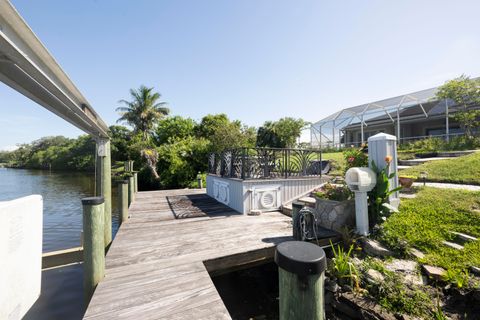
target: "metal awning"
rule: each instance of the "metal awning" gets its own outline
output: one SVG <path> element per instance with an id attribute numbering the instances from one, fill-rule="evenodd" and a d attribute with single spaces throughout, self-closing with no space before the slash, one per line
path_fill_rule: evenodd
<path id="1" fill-rule="evenodd" d="M 108 138 L 108 127 L 95 111 L 44 46 L 8 0 L 0 0 L 0 80 L 6 84 L 77 127 L 97 138 Z"/>

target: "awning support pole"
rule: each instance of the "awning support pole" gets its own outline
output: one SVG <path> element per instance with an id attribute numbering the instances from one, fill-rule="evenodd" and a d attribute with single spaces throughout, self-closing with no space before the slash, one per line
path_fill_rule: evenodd
<path id="1" fill-rule="evenodd" d="M 364 142 L 364 117 L 362 113 L 361 122 L 361 143 L 363 146 Z"/>
<path id="2" fill-rule="evenodd" d="M 445 108 L 446 120 L 446 138 L 447 144 L 449 141 L 449 112 L 448 103 L 448 99 L 445 99 L 445 104 L 446 110 Z"/>
<path id="3" fill-rule="evenodd" d="M 399 108 L 397 108 L 397 137 L 398 143 L 400 146 L 401 141 L 400 138 L 401 140 L 400 131 L 401 133 L 400 126 L 400 121 Z"/>
<path id="4" fill-rule="evenodd" d="M 335 148 L 335 120 L 333 120 L 332 133 L 332 147 Z"/>

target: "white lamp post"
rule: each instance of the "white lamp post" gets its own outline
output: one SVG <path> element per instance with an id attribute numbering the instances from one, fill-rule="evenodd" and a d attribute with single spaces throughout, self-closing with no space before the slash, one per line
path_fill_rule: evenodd
<path id="1" fill-rule="evenodd" d="M 369 231 L 368 206 L 367 199 L 367 192 L 372 190 L 376 184 L 376 173 L 368 168 L 354 167 L 356 168 L 350 168 L 346 173 L 345 179 L 348 186 L 355 194 L 355 200 L 356 222 L 357 233 L 364 236 L 368 235 Z"/>

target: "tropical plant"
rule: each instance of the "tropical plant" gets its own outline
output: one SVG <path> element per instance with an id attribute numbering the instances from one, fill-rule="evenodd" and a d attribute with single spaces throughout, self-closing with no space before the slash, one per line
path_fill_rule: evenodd
<path id="1" fill-rule="evenodd" d="M 342 280 L 348 280 L 353 288 L 360 289 L 359 283 L 360 283 L 359 273 L 356 267 L 351 260 L 351 255 L 354 248 L 353 243 L 347 252 L 342 247 L 337 245 L 337 249 L 330 240 L 330 244 L 334 257 L 332 260 L 331 268 L 330 272 L 338 279 Z"/>
<path id="2" fill-rule="evenodd" d="M 401 186 L 390 190 L 390 181 L 388 180 L 395 178 L 395 172 L 390 173 L 390 164 L 392 160 L 391 156 L 385 157 L 386 165 L 383 169 L 379 169 L 374 160 L 371 162 L 373 171 L 377 174 L 375 187 L 368 193 L 369 207 L 369 218 L 370 226 L 374 226 L 375 224 L 379 222 L 382 217 L 385 217 L 391 213 L 391 212 L 397 210 L 388 204 L 388 200 L 390 195 L 402 189 Z"/>
<path id="3" fill-rule="evenodd" d="M 148 141 L 156 125 L 158 120 L 169 114 L 169 110 L 166 106 L 166 102 L 159 102 L 161 96 L 158 92 L 153 92 L 153 88 L 149 88 L 143 85 L 136 89 L 131 89 L 130 94 L 133 101 L 119 100 L 120 103 L 125 105 L 117 108 L 116 111 L 120 113 L 121 116 L 117 122 L 125 123 L 133 127 L 135 133 L 141 133 L 145 141 Z"/>
<path id="4" fill-rule="evenodd" d="M 343 152 L 343 156 L 346 164 L 344 170 L 345 172 L 349 169 L 353 167 L 368 167 L 368 155 L 365 151 L 365 150 L 364 146 L 360 148 L 353 148 L 347 149 Z"/>

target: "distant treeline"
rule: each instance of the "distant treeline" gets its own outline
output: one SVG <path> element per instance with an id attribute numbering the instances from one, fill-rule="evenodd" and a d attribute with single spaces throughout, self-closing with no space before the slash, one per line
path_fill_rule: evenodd
<path id="1" fill-rule="evenodd" d="M 294 147 L 305 123 L 302 119 L 284 118 L 276 122 L 267 122 L 258 129 L 244 125 L 239 121 L 232 121 L 224 114 L 204 116 L 199 123 L 191 119 L 178 116 L 168 116 L 158 120 L 151 135 L 146 139 L 142 132 L 131 130 L 123 126 L 115 125 L 110 127 L 112 164 L 119 166 L 123 161 L 134 160 L 134 168 L 139 171 L 141 189 L 174 188 L 192 186 L 199 172 L 206 173 L 208 153 L 214 151 L 218 152 L 228 148 L 261 146 L 266 147 Z M 6 163 L 8 167 L 39 169 L 64 170 L 93 172 L 95 168 L 95 142 L 89 135 L 82 135 L 75 139 L 71 139 L 61 136 L 45 137 L 28 144 L 21 144 L 17 150 L 9 152 L 0 152 L 0 163 Z M 147 151 L 154 154 L 154 168 L 151 167 L 152 162 L 145 155 Z M 157 178 L 152 173 L 152 168 L 156 170 Z"/>

